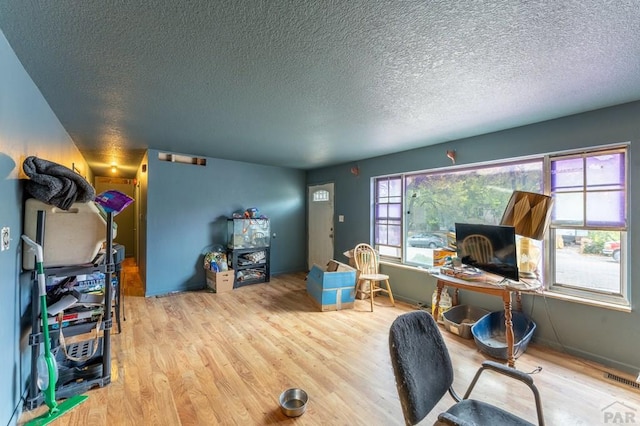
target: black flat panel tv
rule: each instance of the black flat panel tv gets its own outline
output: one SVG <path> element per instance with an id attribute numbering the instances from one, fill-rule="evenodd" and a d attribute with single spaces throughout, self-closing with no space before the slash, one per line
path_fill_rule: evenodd
<path id="1" fill-rule="evenodd" d="M 519 280 L 516 249 L 515 228 L 511 226 L 458 223 L 455 224 L 457 254 L 462 263 L 515 281 Z"/>

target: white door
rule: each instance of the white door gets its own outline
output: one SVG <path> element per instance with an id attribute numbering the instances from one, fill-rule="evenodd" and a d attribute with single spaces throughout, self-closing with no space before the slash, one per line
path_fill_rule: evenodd
<path id="1" fill-rule="evenodd" d="M 309 270 L 315 264 L 324 267 L 334 257 L 334 243 L 333 239 L 334 225 L 333 221 L 334 215 L 334 183 L 311 186 L 308 187 L 308 266 Z"/>

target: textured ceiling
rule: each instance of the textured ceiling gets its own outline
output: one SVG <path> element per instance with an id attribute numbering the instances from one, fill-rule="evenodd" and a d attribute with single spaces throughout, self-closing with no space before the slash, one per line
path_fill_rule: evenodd
<path id="1" fill-rule="evenodd" d="M 97 175 L 106 174 L 105 167 L 116 161 L 125 174 L 133 174 L 146 148 L 306 169 L 351 161 L 527 124 L 640 99 L 640 8 L 637 0 L 508 1 L 274 0 L 111 0 L 89 1 L 65 0 L 0 0 L 0 28 L 37 86 Z"/>

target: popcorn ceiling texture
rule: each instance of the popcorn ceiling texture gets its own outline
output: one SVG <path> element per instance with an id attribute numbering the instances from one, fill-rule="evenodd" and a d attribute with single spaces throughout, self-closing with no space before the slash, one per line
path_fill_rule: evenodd
<path id="1" fill-rule="evenodd" d="M 640 9 L 636 0 L 534 1 L 431 1 L 351 0 L 346 1 L 195 0 L 184 3 L 171 0 L 31 1 L 0 0 L 0 28 L 22 63 L 88 161 L 96 166 L 117 155 L 134 169 L 146 148 L 292 167 L 311 168 L 346 162 L 527 124 L 640 99 Z"/>

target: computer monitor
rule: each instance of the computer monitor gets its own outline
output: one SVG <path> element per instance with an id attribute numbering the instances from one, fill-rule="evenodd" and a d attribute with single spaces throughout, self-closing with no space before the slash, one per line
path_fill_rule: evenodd
<path id="1" fill-rule="evenodd" d="M 455 223 L 457 254 L 462 263 L 515 281 L 519 281 L 516 247 L 515 228 L 511 226 L 459 223 Z"/>

